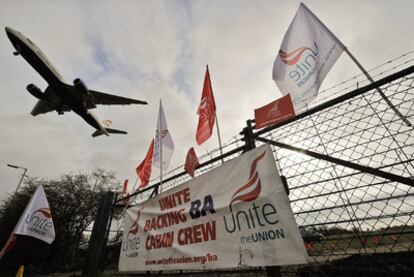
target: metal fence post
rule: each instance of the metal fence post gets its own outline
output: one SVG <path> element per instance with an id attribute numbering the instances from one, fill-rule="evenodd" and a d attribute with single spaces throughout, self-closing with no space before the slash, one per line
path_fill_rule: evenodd
<path id="1" fill-rule="evenodd" d="M 86 261 L 85 267 L 83 272 L 83 276 L 98 276 L 100 269 L 100 265 L 106 242 L 107 227 L 110 219 L 111 213 L 114 197 L 114 192 L 109 191 L 102 195 L 99 202 L 97 211 L 93 226 L 92 233 L 90 239 L 88 251 L 88 255 Z"/>
<path id="2" fill-rule="evenodd" d="M 245 150 L 242 152 L 246 152 L 255 148 L 256 148 L 255 141 L 253 135 L 252 120 L 247 120 L 246 123 L 247 126 L 240 132 L 244 137 L 243 139 L 245 143 Z"/>
<path id="3" fill-rule="evenodd" d="M 283 185 L 289 195 L 288 179 L 291 187 L 291 205 L 300 209 L 293 214 L 302 219 L 301 227 L 308 250 L 312 263 L 304 268 L 296 268 L 299 275 L 315 272 L 320 275 L 349 273 L 346 267 L 351 266 L 355 275 L 376 271 L 380 275 L 388 275 L 390 269 L 401 268 L 400 275 L 412 273 L 411 266 L 406 267 L 406 257 L 412 261 L 412 244 L 406 243 L 414 233 L 410 228 L 413 211 L 408 200 L 412 195 L 410 189 L 414 186 L 412 170 L 414 166 L 409 154 L 414 129 L 405 126 L 392 116 L 388 117 L 388 108 L 382 108 L 381 99 L 373 90 L 380 86 L 387 90 L 387 97 L 406 107 L 406 117 L 414 118 L 414 107 L 411 100 L 414 93 L 413 77 L 414 65 L 406 69 L 390 75 L 372 84 L 357 89 L 325 102 L 294 117 L 260 130 L 254 130 L 254 120 L 248 120 L 240 135 L 242 142 L 235 138 L 233 149 L 222 156 L 212 157 L 198 166 L 207 170 L 219 166 L 219 160 L 224 157 L 233 157 L 256 147 L 256 141 L 273 145 L 273 154 L 278 166 Z M 284 273 L 280 266 L 265 267 L 266 275 L 263 268 L 251 270 L 257 275 L 279 277 Z M 182 178 L 188 173 L 184 171 L 167 178 L 164 182 L 175 181 L 174 186 L 188 179 Z M 160 182 L 132 194 L 136 195 L 152 191 L 151 197 L 156 195 Z M 204 270 L 200 275 L 211 274 L 228 275 L 228 272 L 212 271 L 206 274 Z M 346 259 L 351 254 L 359 258 L 357 264 Z M 337 260 L 344 263 L 344 267 L 336 268 L 332 261 Z M 239 275 L 250 274 L 248 269 L 238 268 Z M 347 208 L 358 210 L 358 215 L 350 216 Z M 341 167 L 335 174 L 328 172 L 337 165 Z M 349 194 L 349 199 L 341 202 L 341 194 Z M 314 264 L 322 256 L 327 258 L 322 263 Z M 381 260 L 381 270 L 375 265 L 377 260 Z M 151 274 L 148 270 L 147 276 L 158 276 L 158 271 Z M 344 186 L 335 186 L 336 182 L 344 182 Z M 358 264 L 368 266 L 361 271 Z M 316 133 L 312 131 L 312 127 L 319 127 Z M 306 159 L 294 153 L 309 156 Z M 369 249 L 368 255 L 362 250 Z M 377 205 L 385 207 L 378 210 Z M 384 223 L 388 224 L 384 229 Z"/>
<path id="4" fill-rule="evenodd" d="M 241 133 L 244 137 L 245 145 L 245 151 L 243 152 L 246 152 L 255 148 L 256 148 L 255 139 L 253 133 L 253 129 L 252 125 L 253 121 L 251 120 L 247 120 L 246 122 L 246 126 Z M 267 266 L 266 269 L 266 273 L 268 277 L 280 277 L 280 266 Z"/>

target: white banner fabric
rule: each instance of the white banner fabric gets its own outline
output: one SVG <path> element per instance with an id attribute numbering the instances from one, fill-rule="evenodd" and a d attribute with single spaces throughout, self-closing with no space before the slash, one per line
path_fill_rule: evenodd
<path id="1" fill-rule="evenodd" d="M 14 233 L 17 234 L 30 236 L 44 241 L 50 244 L 54 241 L 55 237 L 55 233 L 53 221 L 52 216 L 46 196 L 43 187 L 39 186 L 36 190 L 26 208 L 20 218 L 15 228 Z"/>
<path id="2" fill-rule="evenodd" d="M 141 204 L 126 211 L 123 237 L 119 265 L 119 271 L 131 271 L 232 268 L 248 266 L 283 265 L 306 263 L 308 257 L 285 191 L 276 167 L 271 147 L 264 145 L 222 165 L 207 173 L 154 197 Z"/>
<path id="3" fill-rule="evenodd" d="M 283 95 L 290 94 L 292 99 L 296 114 L 313 100 L 317 95 L 320 87 L 324 79 L 329 71 L 343 51 L 345 47 L 323 23 L 301 2 L 298 10 L 285 35 L 279 52 L 274 63 L 273 72 L 273 78 Z"/>
<path id="4" fill-rule="evenodd" d="M 162 164 L 162 170 L 167 172 L 174 150 L 174 143 L 172 139 L 171 135 L 168 129 L 167 123 L 162 104 L 161 100 L 160 100 L 158 117 L 156 130 L 156 134 L 154 144 L 154 151 L 152 161 L 154 167 L 161 168 L 161 162 Z"/>

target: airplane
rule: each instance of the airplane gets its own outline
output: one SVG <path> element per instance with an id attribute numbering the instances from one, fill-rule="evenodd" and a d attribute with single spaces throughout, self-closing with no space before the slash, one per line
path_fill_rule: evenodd
<path id="1" fill-rule="evenodd" d="M 110 133 L 117 134 L 128 134 L 125 131 L 109 128 L 94 115 L 90 109 L 96 108 L 96 105 L 117 105 L 140 104 L 146 104 L 148 102 L 119 96 L 88 89 L 84 82 L 79 77 L 73 81 L 73 85 L 67 84 L 62 77 L 43 52 L 28 38 L 21 33 L 9 27 L 5 27 L 6 33 L 16 51 L 12 54 L 22 56 L 42 77 L 49 85 L 43 93 L 36 85 L 32 84 L 27 85 L 26 90 L 39 100 L 31 112 L 33 116 L 55 111 L 61 116 L 65 112 L 73 111 L 84 119 L 90 125 L 97 130 L 91 136 L 96 137 L 104 134 L 108 136 Z"/>

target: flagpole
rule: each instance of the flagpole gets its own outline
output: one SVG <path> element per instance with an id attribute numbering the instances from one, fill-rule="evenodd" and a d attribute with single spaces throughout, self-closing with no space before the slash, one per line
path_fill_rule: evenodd
<path id="1" fill-rule="evenodd" d="M 163 179 L 162 178 L 163 169 L 162 162 L 163 164 L 162 155 L 162 138 L 161 121 L 162 121 L 160 117 L 161 117 L 161 115 L 159 110 L 159 115 L 158 122 L 159 120 L 158 132 L 159 140 L 160 146 L 159 144 L 160 150 L 160 186 L 162 186 Z M 162 106 L 161 99 L 160 100 L 160 110 Z M 158 193 L 158 188 L 157 191 Z"/>
<path id="2" fill-rule="evenodd" d="M 383 99 L 394 112 L 406 125 L 411 127 L 412 125 L 410 121 L 403 115 L 401 113 L 391 102 L 381 89 L 377 86 L 376 89 Z M 373 79 L 365 69 L 359 62 L 351 53 L 346 46 L 345 48 L 344 46 L 344 50 L 353 61 L 359 68 L 371 83 L 375 83 Z"/>
<path id="3" fill-rule="evenodd" d="M 365 69 L 359 62 L 350 52 L 346 46 L 330 31 L 323 23 L 305 4 L 301 3 L 298 12 L 302 7 L 308 15 L 305 14 L 301 16 L 310 16 L 309 19 L 315 21 L 314 24 L 317 25 L 316 28 L 323 32 L 323 31 L 327 33 L 327 35 L 331 36 L 332 38 L 339 47 L 345 51 L 352 60 L 358 67 L 371 83 L 375 83 L 373 79 Z M 412 126 L 412 125 L 405 116 L 403 116 L 399 110 L 394 106 L 384 93 L 378 86 L 376 89 L 383 99 L 387 104 L 402 121 L 408 126 Z M 296 19 L 297 13 L 295 16 L 293 23 Z M 290 26 L 288 31 L 291 31 Z M 339 52 L 339 56 L 340 54 L 342 52 Z M 313 31 L 315 30 L 310 30 Z"/>
<path id="4" fill-rule="evenodd" d="M 133 193 L 134 193 L 140 188 L 137 188 L 137 185 L 139 177 L 137 175 L 136 180 L 134 184 L 134 186 L 132 192 Z M 129 199 L 129 202 L 132 203 L 137 198 L 138 194 L 136 194 L 134 198 L 134 199 L 133 201 L 131 196 Z"/>
<path id="5" fill-rule="evenodd" d="M 218 121 L 217 116 L 215 111 L 214 114 L 216 125 L 218 139 L 220 152 L 220 156 L 223 156 L 222 146 L 220 133 Z M 224 162 L 223 158 L 222 157 L 221 160 L 223 164 Z"/>
<path id="6" fill-rule="evenodd" d="M 0 259 L 6 254 L 6 250 L 9 245 L 13 240 L 14 235 L 15 235 L 14 233 L 15 229 L 13 229 L 13 230 L 9 237 L 4 246 L 0 252 Z"/>
<path id="7" fill-rule="evenodd" d="M 136 180 L 134 184 L 134 186 L 132 192 L 133 194 L 137 188 L 137 185 L 139 177 L 137 175 Z"/>
<path id="8" fill-rule="evenodd" d="M 214 116 L 216 124 L 217 133 L 219 145 L 220 155 L 221 156 L 223 155 L 221 139 L 219 127 L 217 116 L 216 110 L 214 110 Z M 209 85 L 212 93 L 212 91 L 211 78 L 209 73 L 209 79 L 208 77 Z M 209 72 L 208 64 L 207 66 L 206 64 L 207 72 Z M 222 157 L 221 159 L 222 163 L 224 163 L 224 159 Z"/>

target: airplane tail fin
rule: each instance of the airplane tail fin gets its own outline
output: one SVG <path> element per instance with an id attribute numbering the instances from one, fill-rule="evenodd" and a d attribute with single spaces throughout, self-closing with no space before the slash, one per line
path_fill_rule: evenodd
<path id="1" fill-rule="evenodd" d="M 96 137 L 104 134 L 108 135 L 108 133 L 115 134 L 127 134 L 127 132 L 122 130 L 113 129 L 109 128 L 105 128 L 105 129 L 107 133 L 103 132 L 105 131 L 100 130 L 96 130 L 92 135 L 92 137 Z"/>

